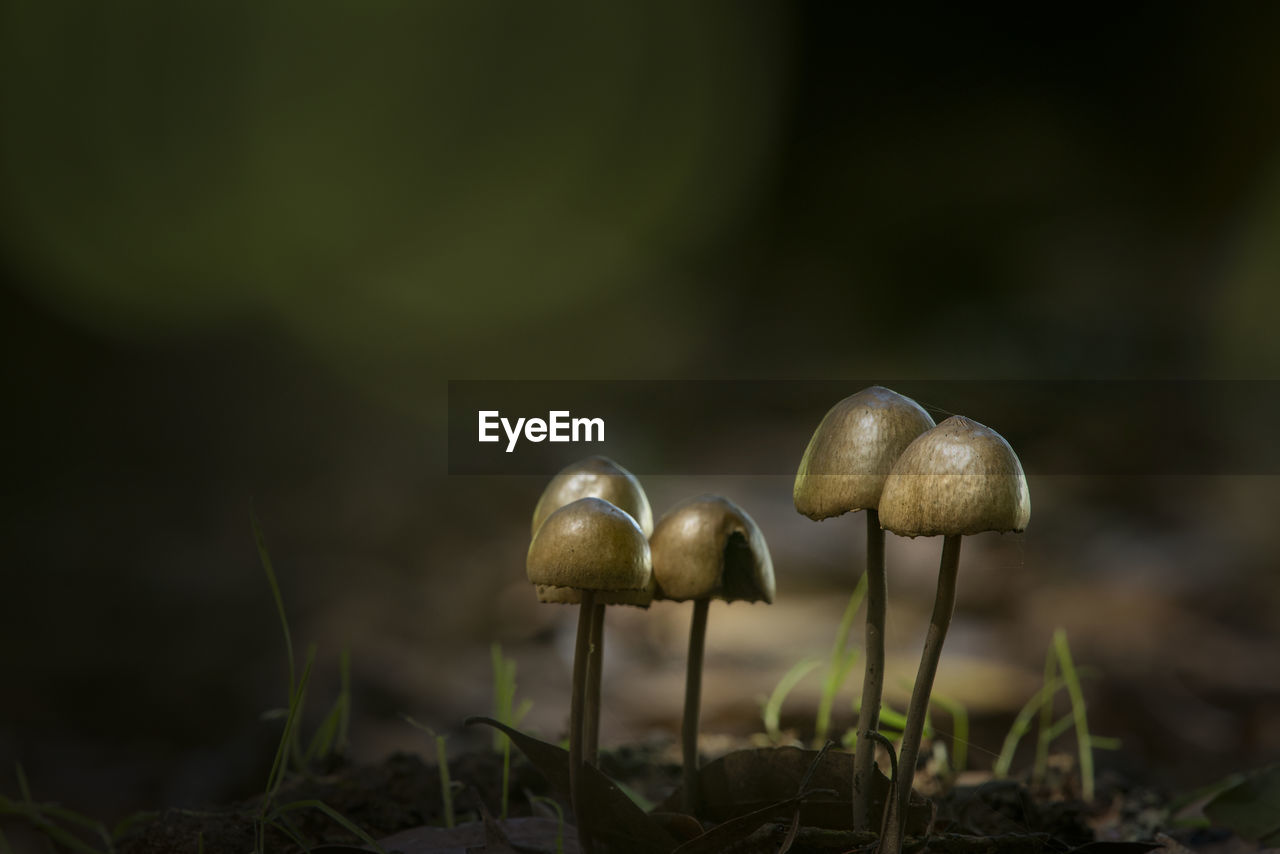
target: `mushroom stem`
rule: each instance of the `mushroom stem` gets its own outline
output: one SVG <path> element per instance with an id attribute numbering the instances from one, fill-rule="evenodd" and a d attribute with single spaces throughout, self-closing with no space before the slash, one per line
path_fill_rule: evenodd
<path id="1" fill-rule="evenodd" d="M 896 854 L 901 851 L 905 833 L 906 816 L 924 724 L 941 651 L 954 610 L 957 573 L 962 535 L 945 535 L 944 540 L 935 604 L 908 710 L 904 734 L 898 760 L 899 770 L 897 785 L 882 834 L 880 854 Z"/>
<path id="2" fill-rule="evenodd" d="M 585 702 L 583 739 L 584 743 L 583 754 L 585 763 L 597 765 L 601 700 L 603 645 L 603 634 L 606 604 L 598 603 L 593 608 L 590 639 L 591 652 L 590 665 L 587 672 L 587 681 Z"/>
<path id="3" fill-rule="evenodd" d="M 591 651 L 590 637 L 595 603 L 595 593 L 591 590 L 582 590 L 574 659 L 570 717 L 570 751 L 569 763 L 571 800 L 577 826 L 581 851 L 591 853 L 592 847 L 583 800 L 583 730 L 586 689 L 586 676 L 590 665 Z"/>
<path id="4" fill-rule="evenodd" d="M 710 599 L 703 598 L 695 600 L 690 632 L 686 678 L 686 692 L 682 732 L 683 766 L 683 803 L 686 814 L 695 815 L 699 805 L 698 790 L 698 733 L 700 713 L 701 678 L 705 644 L 705 637 Z"/>
<path id="5" fill-rule="evenodd" d="M 868 581 L 866 603 L 865 658 L 864 678 L 857 729 L 858 737 L 854 763 L 853 790 L 853 826 L 856 831 L 872 829 L 871 800 L 872 780 L 874 776 L 876 745 L 870 734 L 877 731 L 881 702 L 885 656 L 884 645 L 887 593 L 887 580 L 884 555 L 885 537 L 876 509 L 867 509 L 866 514 L 866 573 Z"/>

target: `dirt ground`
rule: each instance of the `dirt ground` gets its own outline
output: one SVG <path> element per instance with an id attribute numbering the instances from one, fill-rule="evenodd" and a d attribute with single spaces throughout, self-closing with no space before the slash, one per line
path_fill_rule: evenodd
<path id="1" fill-rule="evenodd" d="M 559 809 L 569 813 L 566 800 L 531 763 L 517 753 L 511 769 L 509 819 L 497 820 L 501 798 L 501 760 L 496 753 L 465 755 L 449 764 L 457 793 L 452 805 L 458 826 L 446 829 L 439 771 L 411 754 L 397 754 L 376 765 L 350 765 L 291 783 L 278 794 L 276 803 L 310 803 L 288 814 L 288 833 L 275 824 L 264 835 L 267 851 L 361 850 L 363 840 L 313 804 L 320 802 L 390 850 L 414 854 L 453 851 L 532 852 L 577 849 L 571 817 L 564 825 L 544 798 L 559 797 Z M 912 818 L 915 835 L 907 844 L 908 851 L 993 852 L 1000 854 L 1081 851 L 1125 854 L 1158 849 L 1174 854 L 1190 851 L 1223 854 L 1263 850 L 1261 843 L 1246 841 L 1227 828 L 1197 827 L 1187 819 L 1196 809 L 1174 803 L 1167 792 L 1132 784 L 1110 774 L 1102 780 L 1092 803 L 1081 802 L 1070 756 L 1054 755 L 1048 779 L 1038 786 L 974 773 L 946 782 L 922 767 L 916 787 L 934 792 L 931 806 L 921 802 Z M 688 846 L 699 831 L 707 830 L 711 847 L 686 850 L 778 852 L 788 838 L 790 852 L 872 851 L 875 835 L 848 830 L 847 801 L 817 789 L 802 809 L 785 799 L 788 771 L 809 765 L 817 753 L 789 747 L 741 750 L 704 768 L 705 807 L 701 826 L 665 813 L 680 774 L 674 745 L 649 745 L 604 753 L 601 765 L 611 777 L 626 783 L 642 798 L 655 804 L 652 822 Z M 120 854 L 250 851 L 261 803 L 251 801 L 210 810 L 169 810 L 152 817 L 119 843 Z M 774 812 L 751 822 L 742 818 L 772 792 L 781 796 Z M 606 847 L 610 851 L 654 852 L 635 835 Z M 609 822 L 627 823 L 600 800 L 596 808 Z M 732 778 L 716 777 L 733 758 L 740 760 Z M 826 783 L 819 772 L 813 786 Z"/>

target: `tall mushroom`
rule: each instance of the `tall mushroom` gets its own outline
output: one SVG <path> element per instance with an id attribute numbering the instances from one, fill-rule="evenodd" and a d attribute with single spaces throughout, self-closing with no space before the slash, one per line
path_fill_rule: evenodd
<path id="1" fill-rule="evenodd" d="M 580 607 L 574 659 L 570 722 L 570 789 L 583 850 L 591 852 L 589 817 L 582 811 L 583 718 L 587 673 L 594 653 L 589 639 L 596 600 L 618 596 L 651 595 L 652 573 L 649 545 L 643 531 L 632 517 L 609 502 L 589 496 L 567 504 L 549 515 L 534 535 L 527 556 L 527 574 L 543 601 L 565 601 L 577 597 Z"/>
<path id="2" fill-rule="evenodd" d="M 682 728 L 684 807 L 689 814 L 695 814 L 698 807 L 698 726 L 700 714 L 701 675 L 709 604 L 712 598 L 728 601 L 773 602 L 775 582 L 771 558 L 764 537 L 751 517 L 733 502 L 719 495 L 705 494 L 681 502 L 664 515 L 656 527 L 650 542 L 656 586 L 655 598 L 694 602 L 687 661 L 685 703 Z"/>
<path id="3" fill-rule="evenodd" d="M 880 503 L 880 517 L 885 529 L 906 537 L 943 535 L 944 539 L 935 603 L 909 707 L 898 764 L 897 791 L 891 800 L 880 847 L 881 854 L 900 853 L 905 831 L 905 819 L 925 717 L 941 651 L 954 608 L 961 537 L 988 531 L 1023 531 L 1030 519 L 1030 496 L 1021 463 L 1007 441 L 994 430 L 960 416 L 953 416 L 917 438 L 901 455 L 886 482 Z"/>
<path id="4" fill-rule="evenodd" d="M 867 603 L 864 674 L 853 779 L 853 821 L 855 829 L 866 830 L 872 828 L 870 793 L 876 744 L 868 735 L 878 728 L 884 670 L 884 642 L 887 583 L 884 559 L 884 537 L 878 513 L 885 480 L 901 453 L 918 436 L 935 425 L 932 418 L 919 404 L 882 386 L 872 386 L 840 401 L 828 411 L 811 438 L 798 468 L 793 493 L 796 510 L 816 521 L 866 509 L 866 545 Z"/>
<path id="5" fill-rule="evenodd" d="M 611 459 L 597 455 L 572 463 L 556 474 L 544 489 L 533 514 L 532 534 L 536 534 L 543 521 L 560 507 L 584 497 L 595 497 L 605 500 L 632 516 L 647 538 L 653 531 L 652 511 L 646 494 L 636 477 Z M 650 601 L 642 595 L 630 595 L 608 602 L 598 599 L 592 615 L 590 642 L 596 653 L 591 659 L 591 668 L 587 675 L 587 684 L 584 733 L 584 756 L 588 762 L 595 763 L 598 752 L 605 612 L 606 604 L 629 604 L 647 607 Z M 578 603 L 573 592 L 560 592 L 556 601 Z"/>

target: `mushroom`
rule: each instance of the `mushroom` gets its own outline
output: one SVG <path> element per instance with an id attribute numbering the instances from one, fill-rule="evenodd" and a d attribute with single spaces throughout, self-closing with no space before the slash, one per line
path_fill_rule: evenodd
<path id="1" fill-rule="evenodd" d="M 881 853 L 900 852 L 905 831 L 905 817 L 929 699 L 941 651 L 954 608 L 961 537 L 987 531 L 1020 532 L 1027 526 L 1030 516 L 1029 491 L 1021 463 L 1007 441 L 995 431 L 967 418 L 954 415 L 914 440 L 902 454 L 886 481 L 880 503 L 880 517 L 885 529 L 906 537 L 943 535 L 944 539 L 935 603 L 909 707 L 898 763 L 897 791 L 891 799 L 881 841 Z"/>
<path id="2" fill-rule="evenodd" d="M 885 480 L 901 453 L 918 436 L 935 425 L 931 416 L 915 401 L 881 386 L 871 386 L 841 401 L 830 409 L 814 433 L 801 460 L 795 480 L 793 496 L 797 511 L 817 521 L 861 510 L 866 510 L 866 564 L 867 584 L 864 674 L 853 779 L 853 828 L 866 831 L 872 827 L 870 793 L 876 747 L 869 734 L 878 729 L 884 669 L 884 642 L 887 583 L 884 559 L 884 538 L 878 512 Z"/>
<path id="3" fill-rule="evenodd" d="M 558 472 L 546 486 L 535 508 L 531 533 L 535 534 L 544 520 L 560 507 L 584 497 L 596 497 L 607 501 L 632 516 L 647 536 L 653 531 L 652 511 L 646 495 L 637 478 L 630 472 L 609 458 L 597 455 L 573 463 Z"/>
<path id="4" fill-rule="evenodd" d="M 535 508 L 531 533 L 536 534 L 543 521 L 560 507 L 584 497 L 595 497 L 605 500 L 632 516 L 647 538 L 653 531 L 652 511 L 645 492 L 633 474 L 607 457 L 596 455 L 571 464 L 555 475 L 545 488 Z M 598 752 L 605 612 L 606 604 L 625 604 L 648 607 L 651 598 L 642 593 L 620 594 L 606 602 L 599 597 L 592 616 L 590 642 L 596 653 L 591 659 L 591 669 L 588 673 L 584 733 L 584 754 L 586 761 L 595 764 Z M 562 591 L 555 593 L 539 590 L 540 600 L 577 604 L 579 600 L 576 591 Z"/>
<path id="5" fill-rule="evenodd" d="M 589 819 L 582 809 L 585 682 L 591 659 L 599 654 L 590 644 L 591 624 L 596 602 L 610 597 L 643 595 L 651 590 L 652 574 L 649 543 L 633 517 L 601 498 L 586 497 L 565 505 L 548 515 L 533 537 L 527 556 L 527 576 L 537 587 L 542 601 L 571 601 L 576 597 L 580 605 L 573 671 L 570 722 L 570 782 L 571 796 L 584 852 L 591 850 L 590 833 L 584 828 Z"/>
<path id="6" fill-rule="evenodd" d="M 719 495 L 705 494 L 682 501 L 661 518 L 650 541 L 656 585 L 655 598 L 694 602 L 688 651 L 685 704 L 682 725 L 683 771 L 683 792 L 685 811 L 693 816 L 698 808 L 698 728 L 700 712 L 701 674 L 710 599 L 772 603 L 776 591 L 771 557 L 764 537 L 751 517 L 733 502 Z"/>

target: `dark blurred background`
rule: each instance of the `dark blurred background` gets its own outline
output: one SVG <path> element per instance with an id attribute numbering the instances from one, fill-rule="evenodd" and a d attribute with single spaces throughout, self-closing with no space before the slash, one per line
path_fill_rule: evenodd
<path id="1" fill-rule="evenodd" d="M 530 513 L 545 478 L 446 476 L 446 395 L 448 379 L 1280 379 L 1280 66 L 1278 6 L 1129 4 L 1074 18 L 1054 9 L 982 18 L 962 9 L 879 10 L 845 4 L 646 3 L 629 6 L 253 2 L 104 5 L 6 0 L 0 8 L 0 242 L 5 468 L 0 560 L 0 793 L 20 760 L 36 794 L 109 819 L 141 807 L 192 806 L 251 795 L 264 785 L 279 725 L 259 715 L 284 703 L 288 677 L 278 622 L 249 527 L 253 507 L 266 530 L 299 646 L 320 643 L 311 703 L 317 715 L 336 690 L 339 652 L 352 651 L 355 756 L 429 747 L 399 716 L 407 712 L 467 744 L 460 718 L 489 709 L 489 641 L 516 657 L 532 730 L 553 738 L 563 729 L 570 610 L 536 606 L 521 574 Z M 976 715 L 974 762 L 987 764 L 1014 712 L 1033 693 L 1053 627 L 1066 626 L 1078 660 L 1102 671 L 1089 687 L 1096 730 L 1126 739 L 1107 767 L 1176 788 L 1280 758 L 1277 478 L 1243 469 L 1193 476 L 1073 477 L 1060 469 L 1032 479 L 1035 515 L 1026 536 L 974 538 L 939 684 Z M 789 478 L 663 475 L 645 478 L 657 514 L 690 492 L 720 489 L 757 515 L 780 571 L 778 605 L 718 608 L 711 621 L 704 729 L 743 735 L 759 728 L 757 700 L 796 659 L 827 653 L 857 564 L 861 519 L 810 523 L 792 511 Z M 677 728 L 686 612 L 658 607 L 618 615 L 606 676 L 606 744 Z M 911 677 L 931 600 L 936 542 L 894 542 L 890 647 L 899 691 Z M 799 455 L 824 406 L 780 428 Z M 789 709 L 798 726 L 811 714 L 817 679 L 801 684 Z M 1113 431 L 1116 444 L 1149 442 L 1144 432 Z"/>

